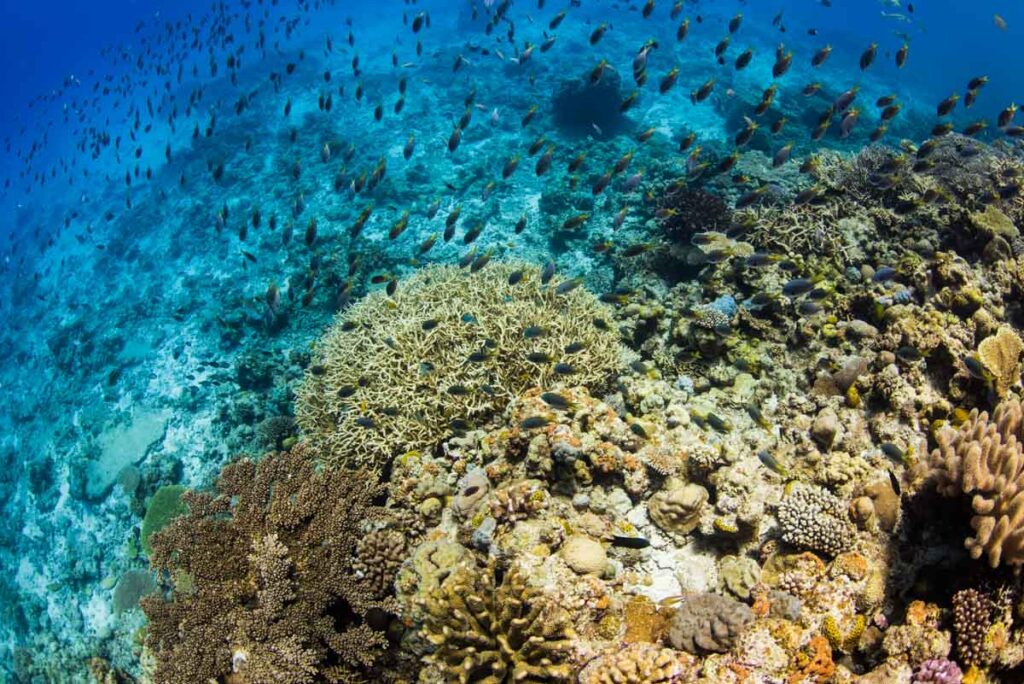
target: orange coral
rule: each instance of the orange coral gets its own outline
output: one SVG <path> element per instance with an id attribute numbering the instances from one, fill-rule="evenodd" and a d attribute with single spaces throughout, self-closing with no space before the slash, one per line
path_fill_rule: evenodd
<path id="1" fill-rule="evenodd" d="M 794 670 L 787 679 L 787 684 L 823 684 L 835 674 L 836 668 L 832 658 L 832 649 L 826 637 L 817 634 L 809 642 L 795 657 Z"/>

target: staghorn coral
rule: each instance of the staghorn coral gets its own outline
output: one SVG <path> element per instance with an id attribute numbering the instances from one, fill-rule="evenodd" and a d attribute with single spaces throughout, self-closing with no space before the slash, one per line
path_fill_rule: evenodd
<path id="1" fill-rule="evenodd" d="M 513 396 L 533 385 L 546 386 L 556 379 L 555 362 L 571 363 L 573 383 L 599 387 L 620 364 L 620 348 L 614 332 L 597 328 L 593 319 L 610 319 L 609 310 L 581 287 L 558 294 L 558 279 L 542 286 L 537 270 L 522 264 L 500 263 L 475 273 L 444 265 L 425 267 L 401 283 L 392 298 L 382 291 L 374 292 L 342 313 L 318 345 L 313 363 L 297 395 L 296 414 L 302 430 L 332 463 L 383 468 L 397 450 L 429 449 L 461 421 L 479 422 L 502 410 Z M 509 285 L 509 276 L 516 271 L 524 271 L 523 281 Z M 583 347 L 570 355 L 564 350 L 574 342 Z M 539 335 L 524 335 L 529 327 L 537 327 Z"/>
<path id="2" fill-rule="evenodd" d="M 580 684 L 664 684 L 696 680 L 697 661 L 687 654 L 643 642 L 626 645 L 620 649 L 594 659 L 581 671 L 577 679 Z"/>
<path id="3" fill-rule="evenodd" d="M 1024 343 L 1011 327 L 1003 325 L 999 328 L 996 334 L 985 339 L 978 345 L 978 357 L 982 364 L 992 373 L 994 380 L 994 386 L 999 397 L 1005 397 L 1008 389 L 1020 380 L 1020 355 L 1024 348 Z"/>
<path id="4" fill-rule="evenodd" d="M 215 494 L 189 492 L 182 496 L 190 511 L 153 536 L 151 567 L 173 578 L 188 577 L 166 596 L 155 594 L 142 600 L 149 625 L 145 641 L 156 662 L 154 682 L 169 684 L 219 680 L 232 676 L 239 682 L 313 682 L 327 671 L 354 673 L 373 664 L 387 643 L 383 633 L 370 628 L 365 619 L 370 610 L 389 609 L 389 603 L 376 600 L 376 590 L 355 578 L 353 560 L 366 523 L 382 524 L 386 513 L 371 502 L 383 490 L 363 473 L 343 470 L 317 471 L 313 455 L 302 444 L 287 452 L 270 453 L 258 463 L 247 459 L 225 466 L 218 479 Z"/>
<path id="5" fill-rule="evenodd" d="M 428 659 L 437 667 L 444 682 L 488 682 L 494 684 L 525 681 L 569 681 L 574 669 L 566 661 L 575 636 L 567 613 L 538 589 L 528 586 L 525 572 L 517 567 L 510 568 L 500 579 L 494 564 L 481 568 L 465 562 L 451 572 L 447 579 L 423 600 L 424 619 L 422 633 L 435 649 Z M 424 671 L 421 681 L 438 681 L 432 678 Z"/>
<path id="6" fill-rule="evenodd" d="M 797 483 L 779 505 L 777 516 L 783 541 L 798 547 L 814 550 L 829 556 L 834 556 L 848 549 L 853 539 L 853 533 L 842 502 L 824 489 L 810 485 Z"/>
<path id="7" fill-rule="evenodd" d="M 668 638 L 673 647 L 695 654 L 706 652 L 725 652 L 729 650 L 740 633 L 754 618 L 754 613 L 748 606 L 733 599 L 715 594 L 705 593 L 685 598 L 671 619 L 668 632 Z"/>
<path id="8" fill-rule="evenodd" d="M 965 546 L 975 560 L 985 554 L 991 568 L 1004 563 L 1019 571 L 1024 562 L 1024 465 L 1024 449 L 1020 443 L 1024 433 L 1024 418 L 1020 401 L 1014 398 L 1000 402 L 990 420 L 987 412 L 979 413 L 975 408 L 958 430 L 945 426 L 936 433 L 937 448 L 931 454 L 930 463 L 940 493 L 946 496 L 970 495 L 973 515 L 970 523 L 976 535 L 965 540 Z"/>

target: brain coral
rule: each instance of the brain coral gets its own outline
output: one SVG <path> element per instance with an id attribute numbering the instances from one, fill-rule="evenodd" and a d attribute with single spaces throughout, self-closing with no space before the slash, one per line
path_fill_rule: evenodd
<path id="1" fill-rule="evenodd" d="M 511 398 L 531 386 L 554 387 L 563 379 L 574 385 L 601 386 L 620 364 L 620 346 L 615 332 L 606 325 L 595 325 L 595 319 L 611 320 L 610 310 L 584 289 L 556 279 L 541 285 L 539 269 L 522 264 L 495 263 L 476 273 L 446 265 L 426 266 L 402 282 L 390 298 L 384 291 L 375 291 L 339 315 L 320 343 L 297 397 L 296 412 L 301 429 L 331 462 L 382 468 L 396 452 L 431 448 L 450 432 L 484 420 L 505 408 Z"/>
<path id="2" fill-rule="evenodd" d="M 946 426 L 936 434 L 937 448 L 932 452 L 930 463 L 935 472 L 939 492 L 947 496 L 970 495 L 974 515 L 970 522 L 976 534 L 964 542 L 973 558 L 979 558 L 984 554 L 992 568 L 1004 563 L 1019 571 L 1024 562 L 1024 451 L 1020 442 L 1024 436 L 1024 411 L 1019 400 L 1010 399 L 1000 402 L 990 420 L 987 413 L 974 410 L 958 431 Z"/>

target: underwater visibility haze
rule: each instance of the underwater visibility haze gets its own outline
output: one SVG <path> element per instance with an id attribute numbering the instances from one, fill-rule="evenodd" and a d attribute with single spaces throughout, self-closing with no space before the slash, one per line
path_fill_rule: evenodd
<path id="1" fill-rule="evenodd" d="M 0 270 L 0 571 L 0 682 L 311 683 L 1007 683 L 1024 681 L 1024 234 L 1024 79 L 1020 71 L 1024 5 L 1008 0 L 227 0 L 43 2 L 0 7 Z"/>

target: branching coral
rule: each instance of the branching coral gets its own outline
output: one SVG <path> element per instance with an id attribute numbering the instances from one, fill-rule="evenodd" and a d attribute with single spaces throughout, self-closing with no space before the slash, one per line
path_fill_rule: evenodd
<path id="1" fill-rule="evenodd" d="M 737 222 L 749 228 L 745 238 L 758 248 L 781 251 L 791 254 L 815 255 L 843 263 L 847 261 L 850 247 L 847 243 L 849 237 L 838 230 L 840 216 L 838 207 L 832 203 L 820 206 L 810 205 L 779 207 L 769 206 L 745 209 L 737 213 Z"/>
<path id="2" fill-rule="evenodd" d="M 1024 411 L 1019 400 L 1009 399 L 998 405 L 990 421 L 987 413 L 973 410 L 959 430 L 944 426 L 936 435 L 938 446 L 931 454 L 930 463 L 934 470 L 939 492 L 946 496 L 969 495 L 974 513 L 970 523 L 976 534 L 964 542 L 973 558 L 987 557 L 990 566 L 994 568 L 1004 563 L 1019 571 L 1024 562 L 1024 451 L 1021 441 L 1024 436 Z"/>
<path id="3" fill-rule="evenodd" d="M 658 208 L 659 221 L 662 231 L 669 237 L 676 240 L 689 240 L 694 233 L 710 231 L 724 231 L 729 228 L 732 219 L 731 212 L 724 200 L 716 195 L 701 189 L 690 187 L 682 183 L 673 183 L 659 195 Z"/>
<path id="4" fill-rule="evenodd" d="M 483 568 L 463 563 L 446 580 L 424 600 L 424 636 L 435 648 L 430 660 L 439 667 L 445 682 L 486 682 L 492 684 L 510 682 L 569 681 L 574 669 L 566 661 L 575 636 L 567 613 L 539 589 L 527 585 L 527 576 L 515 566 L 499 578 L 493 565 Z"/>
<path id="5" fill-rule="evenodd" d="M 550 386 L 560 377 L 571 377 L 572 383 L 600 387 L 620 364 L 620 349 L 615 332 L 595 325 L 595 319 L 610 320 L 610 312 L 583 288 L 560 288 L 557 278 L 548 285 L 541 284 L 538 271 L 521 264 L 492 264 L 477 274 L 451 266 L 430 266 L 403 281 L 391 298 L 382 291 L 374 292 L 345 311 L 322 339 L 297 399 L 296 410 L 301 428 L 332 462 L 382 468 L 396 450 L 428 449 L 462 422 L 478 422 L 505 408 L 510 398 L 531 386 Z"/>
<path id="6" fill-rule="evenodd" d="M 269 454 L 261 461 L 242 460 L 225 467 L 218 480 L 216 494 L 188 492 L 182 497 L 190 511 L 153 536 L 152 567 L 177 581 L 168 598 L 157 594 L 142 600 L 149 624 L 146 640 L 156 662 L 155 681 L 167 684 L 222 680 L 233 674 L 248 682 L 290 681 L 295 683 L 316 681 L 327 669 L 353 672 L 372 663 L 387 642 L 382 632 L 371 629 L 365 621 L 368 611 L 389 607 L 389 603 L 376 601 L 377 590 L 356 579 L 353 564 L 364 524 L 382 525 L 386 513 L 371 502 L 382 490 L 362 473 L 343 470 L 317 471 L 313 456 L 302 445 L 290 451 Z"/>

